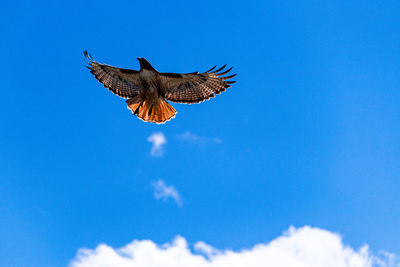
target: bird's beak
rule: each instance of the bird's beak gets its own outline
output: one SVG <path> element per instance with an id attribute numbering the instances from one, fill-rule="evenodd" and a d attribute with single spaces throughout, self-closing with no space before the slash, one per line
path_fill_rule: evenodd
<path id="1" fill-rule="evenodd" d="M 142 58 L 137 58 L 137 60 L 140 60 Z"/>

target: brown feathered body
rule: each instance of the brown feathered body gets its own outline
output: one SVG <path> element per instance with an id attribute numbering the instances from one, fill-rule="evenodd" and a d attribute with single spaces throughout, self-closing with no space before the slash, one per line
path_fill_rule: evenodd
<path id="1" fill-rule="evenodd" d="M 108 89 L 119 96 L 124 98 L 128 98 L 127 102 L 128 106 L 132 113 L 144 121 L 156 123 L 163 123 L 169 120 L 175 116 L 177 112 L 166 100 L 179 103 L 198 103 L 211 98 L 227 89 L 234 81 L 228 80 L 236 75 L 221 77 L 226 74 L 233 68 L 223 71 L 226 65 L 214 72 L 215 66 L 206 72 L 202 73 L 195 72 L 183 74 L 171 73 L 161 73 L 154 69 L 146 59 L 142 58 L 138 58 L 140 65 L 140 71 L 119 68 L 96 62 L 85 50 L 85 56 L 88 60 L 89 68 L 96 79 L 100 82 Z"/>
<path id="2" fill-rule="evenodd" d="M 177 112 L 159 93 L 159 82 L 157 73 L 151 70 L 142 70 L 139 74 L 143 90 L 142 88 L 139 93 L 136 97 L 131 98 L 126 101 L 130 110 L 141 119 L 148 122 L 161 123 L 165 122 L 171 119 L 175 116 Z"/>

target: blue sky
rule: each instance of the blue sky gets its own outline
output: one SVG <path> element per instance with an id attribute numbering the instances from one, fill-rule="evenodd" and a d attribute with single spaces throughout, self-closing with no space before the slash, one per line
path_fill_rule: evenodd
<path id="1" fill-rule="evenodd" d="M 159 244 L 170 241 L 179 234 L 191 244 L 201 240 L 219 249 L 239 249 L 270 241 L 289 228 L 308 225 L 340 234 L 348 245 L 357 248 L 367 243 L 372 251 L 384 250 L 400 255 L 400 179 L 400 64 L 400 3 L 396 1 L 207 1 L 197 2 L 175 1 L 98 1 L 79 2 L 16 1 L 3 3 L 0 13 L 1 97 L 0 116 L 0 266 L 66 266 L 81 247 L 95 248 L 100 242 L 119 248 L 135 239 L 149 239 Z M 87 48 L 97 61 L 126 68 L 139 69 L 137 57 L 146 57 L 159 71 L 170 72 L 204 71 L 216 64 L 234 66 L 237 82 L 231 89 L 211 100 L 198 105 L 173 104 L 178 113 L 175 119 L 163 125 L 145 123 L 131 115 L 124 101 L 102 87 L 84 66 L 83 52 Z M 154 197 L 154 183 L 161 181 L 177 190 L 182 200 L 182 206 Z M 162 147 L 162 155 L 152 156 L 149 136 L 161 132 L 167 141 Z"/>

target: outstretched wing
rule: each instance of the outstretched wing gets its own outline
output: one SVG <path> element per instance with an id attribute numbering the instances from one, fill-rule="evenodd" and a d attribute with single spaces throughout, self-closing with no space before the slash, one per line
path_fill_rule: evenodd
<path id="1" fill-rule="evenodd" d="M 160 81 L 160 88 L 161 92 L 166 99 L 174 102 L 183 103 L 199 103 L 213 97 L 231 87 L 230 84 L 235 83 L 235 81 L 228 81 L 237 74 L 223 77 L 222 76 L 228 73 L 233 68 L 223 71 L 226 66 L 225 64 L 223 67 L 217 70 L 213 71 L 216 67 L 216 66 L 203 73 L 196 73 L 198 72 L 184 74 L 168 73 L 160 73 L 159 77 Z"/>
<path id="2" fill-rule="evenodd" d="M 98 81 L 103 84 L 103 86 L 111 91 L 115 94 L 123 98 L 131 98 L 137 96 L 141 89 L 141 85 L 139 77 L 139 71 L 119 68 L 96 62 L 92 57 L 86 50 L 84 54 L 88 62 L 88 66 L 87 66 Z"/>

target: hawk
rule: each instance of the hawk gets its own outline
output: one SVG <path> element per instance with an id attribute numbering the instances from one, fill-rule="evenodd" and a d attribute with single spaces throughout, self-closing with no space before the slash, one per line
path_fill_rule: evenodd
<path id="1" fill-rule="evenodd" d="M 125 99 L 129 109 L 139 118 L 146 122 L 159 123 L 163 123 L 175 117 L 177 112 L 166 100 L 179 103 L 199 103 L 209 99 L 229 88 L 236 81 L 229 81 L 237 74 L 221 77 L 231 71 L 232 68 L 225 70 L 226 64 L 215 71 L 216 66 L 205 72 L 201 73 L 195 72 L 182 74 L 174 73 L 163 73 L 159 72 L 144 58 L 137 58 L 140 64 L 140 70 L 124 69 L 96 62 L 86 50 L 84 54 L 87 60 L 89 70 L 102 85 L 115 94 Z"/>

